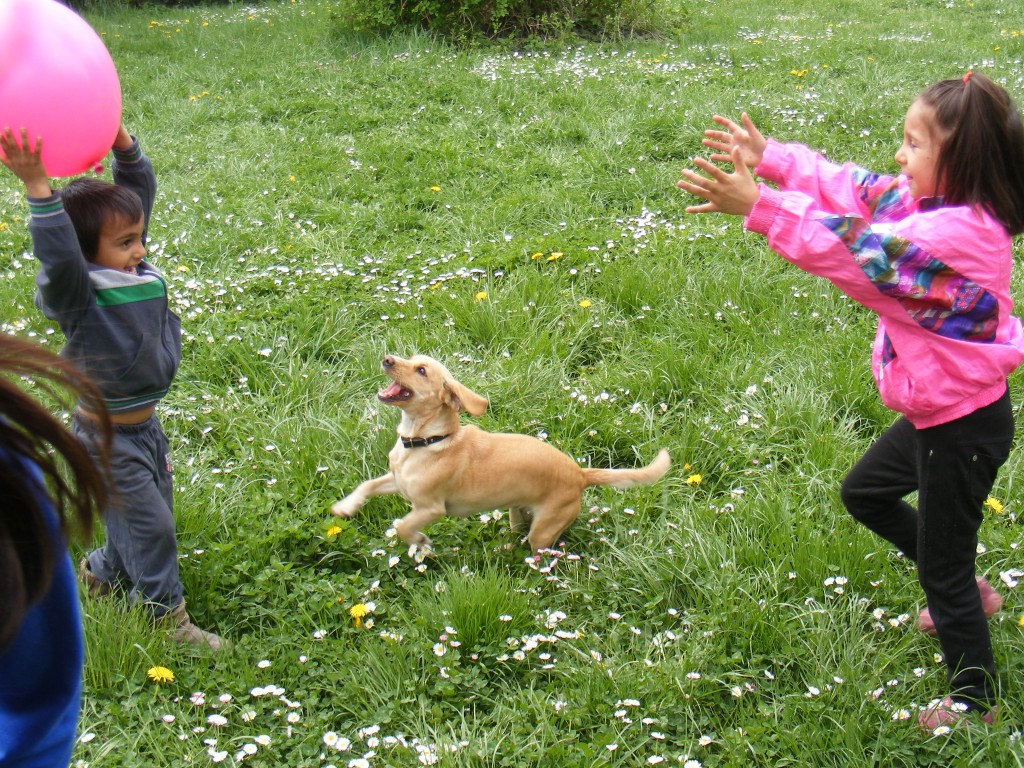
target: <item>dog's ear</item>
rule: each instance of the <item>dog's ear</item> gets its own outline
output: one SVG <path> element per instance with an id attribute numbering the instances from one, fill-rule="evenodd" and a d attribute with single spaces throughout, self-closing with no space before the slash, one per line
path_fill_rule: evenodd
<path id="1" fill-rule="evenodd" d="M 446 378 L 443 384 L 442 400 L 457 412 L 465 411 L 473 416 L 481 416 L 486 410 L 488 403 L 487 399 L 477 394 L 454 379 Z"/>

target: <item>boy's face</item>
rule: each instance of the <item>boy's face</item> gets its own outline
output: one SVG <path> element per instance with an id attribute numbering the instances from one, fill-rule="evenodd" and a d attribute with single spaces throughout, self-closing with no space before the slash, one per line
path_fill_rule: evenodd
<path id="1" fill-rule="evenodd" d="M 131 222 L 117 216 L 107 221 L 100 230 L 95 258 L 91 261 L 97 265 L 133 274 L 137 274 L 137 266 L 145 258 L 146 252 L 142 239 L 145 218 L 141 217 L 136 221 Z"/>

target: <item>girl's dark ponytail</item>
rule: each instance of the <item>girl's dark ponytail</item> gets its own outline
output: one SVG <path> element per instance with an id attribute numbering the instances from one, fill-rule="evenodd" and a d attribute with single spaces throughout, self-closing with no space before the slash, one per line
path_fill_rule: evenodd
<path id="1" fill-rule="evenodd" d="M 74 530 L 90 536 L 94 517 L 102 511 L 108 497 L 106 451 L 100 467 L 96 465 L 85 448 L 50 411 L 45 404 L 25 391 L 30 385 L 52 405 L 67 404 L 67 394 L 75 394 L 90 413 L 101 415 L 105 446 L 109 445 L 110 426 L 100 392 L 78 370 L 61 358 L 35 344 L 0 333 L 0 528 L 0 651 L 14 638 L 26 610 L 47 591 L 52 577 L 54 545 L 51 531 L 43 511 L 47 496 L 52 501 L 58 515 L 61 533 L 66 536 Z"/>
<path id="2" fill-rule="evenodd" d="M 939 81 L 921 93 L 919 100 L 934 111 L 936 122 L 936 135 L 942 144 L 937 165 L 937 177 L 947 205 L 973 205 L 982 207 L 1002 223 L 1013 236 L 1024 232 L 1024 127 L 1018 110 L 1004 89 L 982 74 L 969 72 L 961 78 Z"/>

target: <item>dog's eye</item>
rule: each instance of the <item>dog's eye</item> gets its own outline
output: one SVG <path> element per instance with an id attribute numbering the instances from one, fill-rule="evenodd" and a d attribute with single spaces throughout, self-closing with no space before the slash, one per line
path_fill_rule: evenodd
<path id="1" fill-rule="evenodd" d="M 416 368 L 416 372 L 420 375 L 422 376 L 426 376 L 426 369 L 424 366 L 420 366 Z"/>

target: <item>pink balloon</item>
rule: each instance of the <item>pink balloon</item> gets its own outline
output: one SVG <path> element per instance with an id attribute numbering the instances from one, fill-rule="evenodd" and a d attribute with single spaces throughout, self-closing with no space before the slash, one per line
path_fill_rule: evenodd
<path id="1" fill-rule="evenodd" d="M 111 148 L 121 121 L 121 92 L 117 73 L 106 46 L 90 25 L 75 12 L 55 0 L 0 0 L 0 128 L 11 127 L 19 138 L 21 126 L 27 128 L 30 141 L 39 136 L 43 138 L 42 160 L 49 176 L 72 176 L 96 167 Z"/>

